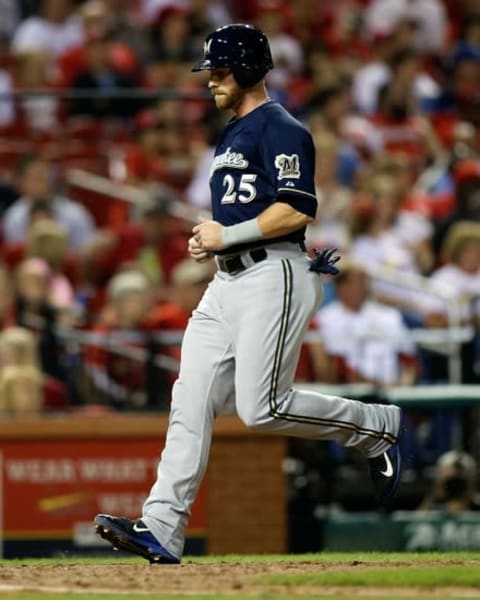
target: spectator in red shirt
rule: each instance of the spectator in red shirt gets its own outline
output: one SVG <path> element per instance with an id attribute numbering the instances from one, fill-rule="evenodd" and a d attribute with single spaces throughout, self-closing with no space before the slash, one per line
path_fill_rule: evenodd
<path id="1" fill-rule="evenodd" d="M 187 257 L 177 264 L 172 272 L 170 295 L 169 301 L 160 304 L 152 313 L 148 321 L 150 327 L 159 329 L 178 330 L 184 330 L 192 313 L 198 305 L 207 286 L 214 274 L 214 263 L 199 263 Z"/>
<path id="2" fill-rule="evenodd" d="M 152 40 L 152 59 L 156 61 L 171 60 L 182 63 L 188 63 L 195 59 L 197 55 L 197 50 L 193 45 L 190 33 L 190 12 L 188 8 L 166 3 L 159 11 L 154 21 L 151 26 Z"/>
<path id="3" fill-rule="evenodd" d="M 133 185 L 143 186 L 159 181 L 166 182 L 168 178 L 168 161 L 166 157 L 166 130 L 155 111 L 149 110 L 138 114 L 135 120 L 137 127 L 136 143 L 127 150 L 125 158 L 126 174 L 126 183 Z"/>
<path id="4" fill-rule="evenodd" d="M 188 257 L 176 265 L 172 272 L 172 284 L 168 301 L 160 304 L 154 309 L 146 322 L 146 326 L 150 329 L 170 333 L 171 336 L 161 348 L 162 353 L 178 361 L 180 360 L 180 350 L 181 338 L 193 311 L 198 305 L 206 289 L 214 274 L 215 266 L 214 262 L 199 263 Z M 170 387 L 175 382 L 177 372 L 170 372 L 167 381 Z"/>
<path id="5" fill-rule="evenodd" d="M 396 53 L 390 62 L 391 74 L 391 79 L 381 87 L 378 97 L 378 112 L 370 118 L 378 130 L 383 148 L 391 152 L 403 152 L 415 159 L 420 167 L 424 167 L 429 159 L 436 158 L 441 154 L 442 149 L 429 121 L 420 117 L 420 113 L 424 99 L 429 92 L 434 97 L 433 82 L 430 91 L 425 84 L 422 90 L 416 83 L 421 76 L 419 59 L 415 52 L 409 49 L 405 49 Z"/>
<path id="6" fill-rule="evenodd" d="M 90 40 L 85 52 L 85 68 L 73 78 L 70 86 L 73 92 L 78 91 L 94 90 L 99 93 L 91 97 L 77 97 L 70 102 L 69 111 L 70 116 L 75 115 L 91 117 L 104 117 L 116 119 L 124 119 L 132 118 L 141 107 L 142 102 L 134 97 L 114 96 L 120 90 L 128 90 L 133 91 L 139 83 L 129 74 L 123 72 L 113 63 L 111 53 L 111 36 L 108 32 L 100 32 Z"/>
<path id="7" fill-rule="evenodd" d="M 108 32 L 110 36 L 109 53 L 112 65 L 120 72 L 137 77 L 140 70 L 138 56 L 146 57 L 148 43 L 140 29 L 134 26 L 126 13 L 125 7 L 121 6 L 115 7 L 111 1 L 107 3 L 101 0 L 88 0 L 80 8 L 78 12 L 81 22 L 84 38 L 80 44 L 70 48 L 60 56 L 57 66 L 59 71 L 59 84 L 68 88 L 76 76 L 85 69 L 87 48 L 91 41 Z"/>
<path id="8" fill-rule="evenodd" d="M 473 221 L 478 222 L 480 219 L 480 205 L 478 200 L 480 184 L 480 160 L 466 159 L 468 160 L 460 161 L 454 166 L 452 173 L 453 181 L 455 185 L 454 200 L 454 209 L 451 214 L 437 225 L 433 239 L 433 244 L 437 254 L 440 254 L 440 250 L 451 227 L 456 223 L 460 221 Z"/>
<path id="9" fill-rule="evenodd" d="M 112 407 L 119 409 L 135 410 L 160 407 L 167 392 L 165 372 L 159 368 L 156 360 L 159 354 L 160 346 L 155 337 L 154 324 L 151 318 L 155 295 L 150 280 L 140 269 L 130 269 L 118 273 L 110 280 L 107 290 L 107 302 L 101 314 L 100 321 L 92 328 L 92 333 L 98 335 L 97 339 L 93 339 L 84 352 L 88 381 L 92 384 L 89 396 L 99 403 L 106 403 Z"/>
<path id="10" fill-rule="evenodd" d="M 86 269 L 92 282 L 101 289 L 113 274 L 123 266 L 134 263 L 142 269 L 157 286 L 170 282 L 172 269 L 181 260 L 186 257 L 187 239 L 181 231 L 179 223 L 170 213 L 171 194 L 160 188 L 158 194 L 143 206 L 140 221 L 133 223 L 127 223 L 114 230 L 107 230 L 99 233 L 85 255 L 86 261 Z"/>

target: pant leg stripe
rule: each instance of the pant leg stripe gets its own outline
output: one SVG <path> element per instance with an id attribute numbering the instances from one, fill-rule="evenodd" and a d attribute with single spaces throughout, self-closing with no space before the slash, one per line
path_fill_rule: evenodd
<path id="1" fill-rule="evenodd" d="M 354 423 L 332 419 L 325 419 L 307 416 L 303 416 L 280 412 L 276 402 L 278 381 L 282 360 L 291 307 L 292 287 L 292 268 L 290 263 L 287 259 L 283 259 L 282 264 L 284 279 L 284 286 L 282 316 L 272 372 L 269 396 L 269 401 L 270 413 L 273 418 L 297 422 L 308 423 L 317 425 L 337 427 L 343 429 L 347 429 L 368 437 L 384 439 L 395 444 L 397 437 L 385 431 L 378 431 L 360 427 Z"/>
<path id="2" fill-rule="evenodd" d="M 316 425 L 321 425 L 327 427 L 336 427 L 340 429 L 346 429 L 354 432 L 360 435 L 377 439 L 383 439 L 393 444 L 397 441 L 397 437 L 387 432 L 370 430 L 362 428 L 352 423 L 342 421 L 338 421 L 330 419 L 323 419 L 305 416 L 299 416 L 286 413 L 281 413 L 277 411 L 271 415 L 279 419 Z"/>
<path id="3" fill-rule="evenodd" d="M 282 264 L 284 279 L 284 286 L 283 303 L 281 323 L 274 360 L 269 396 L 269 403 L 271 415 L 275 417 L 277 412 L 276 401 L 278 380 L 285 343 L 291 304 L 292 282 L 292 270 L 289 260 L 283 259 Z"/>

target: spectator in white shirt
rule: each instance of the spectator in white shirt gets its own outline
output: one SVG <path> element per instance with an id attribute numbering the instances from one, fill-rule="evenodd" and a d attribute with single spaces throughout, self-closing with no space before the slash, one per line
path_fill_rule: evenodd
<path id="1" fill-rule="evenodd" d="M 395 32 L 393 28 L 389 27 L 387 29 L 376 32 L 372 44 L 372 56 L 371 60 L 358 68 L 354 76 L 352 86 L 352 94 L 355 107 L 359 112 L 365 115 L 373 114 L 376 110 L 379 90 L 388 81 L 390 74 L 389 66 L 388 65 L 391 57 L 397 49 L 397 41 L 395 37 Z"/>
<path id="2" fill-rule="evenodd" d="M 368 382 L 384 386 L 395 385 L 413 385 L 417 375 L 415 347 L 402 320 L 401 313 L 394 308 L 382 305 L 370 299 L 370 284 L 368 274 L 362 266 L 347 259 L 342 259 L 341 269 L 334 282 L 338 299 L 328 304 L 317 313 L 315 320 L 321 336 L 323 350 L 329 360 L 322 362 L 328 368 L 322 379 L 329 381 L 344 382 Z"/>
<path id="3" fill-rule="evenodd" d="M 382 266 L 414 273 L 428 272 L 432 265 L 433 257 L 430 240 L 433 229 L 429 221 L 420 214 L 401 210 L 401 181 L 388 174 L 375 174 L 370 185 L 370 195 L 365 205 L 359 206 L 352 222 L 352 230 L 353 240 L 350 251 L 353 258 L 366 266 Z"/>
<path id="4" fill-rule="evenodd" d="M 418 293 L 401 283 L 403 275 L 412 278 L 430 271 L 433 261 L 433 254 L 431 246 L 431 237 L 432 227 L 429 221 L 419 213 L 405 211 L 400 209 L 401 193 L 401 181 L 390 175 L 376 174 L 372 180 L 369 197 L 363 202 L 357 201 L 351 226 L 352 242 L 350 249 L 351 257 L 360 263 L 371 273 L 381 270 L 383 278 L 376 278 L 372 286 L 375 296 L 383 302 L 397 307 L 416 321 L 418 316 Z"/>
<path id="5" fill-rule="evenodd" d="M 425 296 L 419 306 L 424 313 L 425 325 L 432 327 L 442 327 L 464 325 L 475 325 L 474 335 L 460 346 L 461 356 L 461 383 L 480 383 L 480 339 L 477 326 L 480 322 L 480 223 L 473 221 L 460 221 L 451 226 L 443 244 L 441 255 L 445 263 L 431 274 L 432 291 L 437 292 L 437 297 Z M 432 378 L 446 380 L 448 375 L 445 357 L 440 354 L 435 354 L 430 359 Z M 444 343 L 448 352 L 448 342 Z"/>
<path id="6" fill-rule="evenodd" d="M 407 53 L 409 49 L 403 49 L 396 52 L 389 63 L 370 63 L 359 69 L 354 77 L 353 92 L 356 106 L 364 115 L 371 116 L 381 109 L 381 92 L 388 85 L 397 85 L 402 83 L 398 81 L 397 67 L 403 59 L 402 54 Z M 440 95 L 440 88 L 430 75 L 420 70 L 415 75 L 408 88 L 403 91 L 410 95 L 417 105 L 427 105 Z M 412 56 L 416 56 L 412 50 Z"/>
<path id="7" fill-rule="evenodd" d="M 4 127 L 12 124 L 15 119 L 15 110 L 12 96 L 9 97 L 13 89 L 13 81 L 11 75 L 6 71 L 0 68 L 0 94 L 2 97 L 0 101 L 0 127 Z"/>
<path id="8" fill-rule="evenodd" d="M 307 227 L 306 237 L 307 247 L 324 247 L 331 246 L 343 249 L 348 247 L 350 240 L 348 228 L 348 223 L 352 197 L 352 190 L 338 182 L 337 176 L 340 154 L 340 141 L 334 134 L 328 131 L 314 134 L 314 142 L 316 153 L 315 182 L 318 207 L 315 221 Z"/>
<path id="9" fill-rule="evenodd" d="M 438 0 L 373 0 L 365 11 L 364 20 L 366 37 L 372 39 L 374 33 L 380 29 L 397 26 L 402 21 L 410 20 L 416 24 L 415 47 L 422 52 L 440 54 L 445 47 L 447 30 L 447 18 L 444 3 Z"/>
<path id="10" fill-rule="evenodd" d="M 3 224 L 3 236 L 5 243 L 21 242 L 26 240 L 29 224 L 29 217 L 32 204 L 39 201 L 51 203 L 54 218 L 56 222 L 65 228 L 68 233 L 69 248 L 73 251 L 77 251 L 93 238 L 95 227 L 92 217 L 82 205 L 58 193 L 54 186 L 51 168 L 47 160 L 35 155 L 24 158 L 19 169 L 19 188 L 21 195 L 4 213 Z"/>
<path id="11" fill-rule="evenodd" d="M 207 126 L 204 131 L 204 136 L 200 138 L 195 152 L 196 162 L 191 179 L 185 191 L 185 198 L 189 204 L 197 208 L 210 210 L 211 206 L 209 180 L 210 166 L 214 156 L 216 139 L 217 140 L 221 130 L 226 124 L 225 119 L 223 115 L 213 114 L 207 113 L 206 118 Z"/>
<path id="12" fill-rule="evenodd" d="M 188 10 L 189 6 L 189 0 L 140 0 L 139 5 L 140 4 L 139 13 L 144 23 L 149 24 L 153 23 L 157 17 L 159 13 L 167 7 L 171 7 L 181 9 Z"/>
<path id="13" fill-rule="evenodd" d="M 445 263 L 434 271 L 430 277 L 433 289 L 437 291 L 444 296 L 445 300 L 425 299 L 424 307 L 427 323 L 438 327 L 447 325 L 448 302 L 454 302 L 458 308 L 460 319 L 464 322 L 471 322 L 476 317 L 480 316 L 480 224 L 472 221 L 459 221 L 450 228 L 442 248 L 442 257 Z M 474 304 L 477 300 L 476 311 Z"/>
<path id="14" fill-rule="evenodd" d="M 299 75 L 303 69 L 304 63 L 304 57 L 302 47 L 297 39 L 285 31 L 286 27 L 286 20 L 278 2 L 266 3 L 261 9 L 256 22 L 258 26 L 268 36 L 275 69 L 267 75 L 267 85 L 270 90 L 274 92 L 281 93 L 286 90 L 293 76 Z"/>
<path id="15" fill-rule="evenodd" d="M 58 57 L 70 48 L 80 45 L 83 41 L 83 33 L 81 24 L 78 19 L 72 16 L 72 2 L 68 0 L 43 0 L 41 7 L 41 14 L 37 16 L 31 16 L 21 22 L 16 31 L 12 41 L 12 51 L 16 53 L 35 50 L 44 51 L 54 59 Z"/>

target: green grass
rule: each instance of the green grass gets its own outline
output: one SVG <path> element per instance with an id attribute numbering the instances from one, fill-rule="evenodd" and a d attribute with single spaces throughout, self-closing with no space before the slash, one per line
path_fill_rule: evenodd
<path id="1" fill-rule="evenodd" d="M 257 580 L 267 585 L 290 586 L 294 585 L 315 586 L 347 586 L 378 587 L 408 587 L 431 588 L 439 586 L 453 586 L 480 587 L 480 564 L 475 566 L 443 565 L 441 569 L 437 567 L 397 567 L 390 570 L 386 568 L 373 568 L 356 570 L 347 568 L 329 572 L 285 574 L 263 576 Z"/>
<path id="2" fill-rule="evenodd" d="M 131 594 L 89 593 L 79 587 L 79 593 L 27 592 L 10 592 L 0 589 L 0 597 L 9 600 L 120 600 L 124 597 L 130 600 L 207 600 L 211 599 L 220 600 L 281 600 L 311 598 L 318 600 L 352 600 L 352 593 L 347 586 L 356 586 L 354 600 L 423 600 L 427 597 L 460 600 L 461 595 L 456 596 L 453 587 L 463 587 L 478 591 L 478 596 L 473 592 L 472 597 L 480 597 L 480 553 L 457 552 L 447 553 L 390 553 L 364 552 L 360 553 L 326 553 L 295 555 L 240 555 L 193 557 L 185 557 L 182 563 L 195 565 L 224 564 L 227 570 L 229 564 L 241 563 L 278 564 L 277 574 L 262 575 L 249 578 L 247 582 L 255 587 L 255 593 L 248 593 L 240 588 L 237 592 L 216 595 L 188 593 L 183 594 L 135 593 Z M 95 558 L 65 557 L 50 559 L 30 559 L 4 560 L 0 562 L 0 585 L 2 581 L 2 567 L 21 566 L 86 565 L 124 565 L 133 568 L 137 565 L 149 567 L 147 562 L 139 558 L 113 556 Z M 284 562 L 297 563 L 300 569 L 302 563 L 319 564 L 318 569 L 292 574 L 281 571 Z M 327 593 L 325 587 L 336 588 L 336 594 Z M 163 570 L 162 566 L 153 566 L 153 570 Z M 434 588 L 433 595 L 424 596 Z M 309 593 L 296 594 L 296 590 Z M 188 577 L 188 568 L 183 574 Z M 177 568 L 168 566 L 169 571 Z"/>
<path id="3" fill-rule="evenodd" d="M 260 564 L 265 563 L 299 562 L 329 564 L 344 563 L 349 566 L 354 562 L 376 562 L 389 563 L 408 562 L 423 563 L 433 561 L 444 563 L 450 563 L 454 561 L 471 561 L 478 562 L 480 567 L 480 552 L 442 552 L 408 553 L 394 552 L 390 553 L 384 552 L 366 552 L 338 553 L 334 552 L 320 553 L 312 554 L 279 554 L 249 555 L 197 556 L 187 556 L 182 559 L 182 564 L 211 564 L 246 563 L 255 562 Z M 18 565 L 42 565 L 83 564 L 87 565 L 116 564 L 148 564 L 143 558 L 118 556 L 112 552 L 111 556 L 88 557 L 68 556 L 49 558 L 4 559 L 0 560 L 0 564 L 13 566 Z"/>
<path id="4" fill-rule="evenodd" d="M 386 563 L 411 562 L 424 563 L 434 561 L 445 563 L 456 561 L 477 561 L 480 568 L 480 552 L 427 552 L 423 553 L 393 552 L 361 552 L 341 553 L 333 552 L 321 553 L 312 554 L 268 555 L 236 555 L 193 557 L 187 557 L 182 561 L 186 563 L 213 563 L 218 564 L 219 562 L 232 563 L 252 562 L 261 563 L 303 562 L 329 564 L 344 563 L 349 565 L 353 562 L 379 562 Z"/>

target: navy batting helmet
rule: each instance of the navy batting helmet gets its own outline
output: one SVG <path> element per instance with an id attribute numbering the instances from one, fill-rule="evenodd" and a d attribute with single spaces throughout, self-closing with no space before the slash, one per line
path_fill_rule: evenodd
<path id="1" fill-rule="evenodd" d="M 221 27 L 208 35 L 204 44 L 204 58 L 191 71 L 208 70 L 227 66 L 231 68 L 234 77 L 239 86 L 243 88 L 248 88 L 260 81 L 273 66 L 272 56 L 267 38 L 261 30 L 251 25 L 245 24 L 234 24 Z"/>

